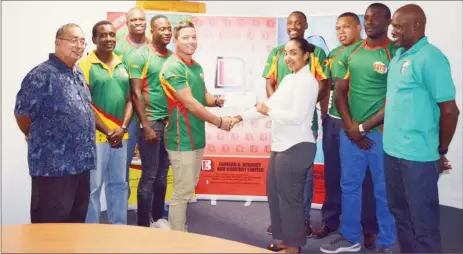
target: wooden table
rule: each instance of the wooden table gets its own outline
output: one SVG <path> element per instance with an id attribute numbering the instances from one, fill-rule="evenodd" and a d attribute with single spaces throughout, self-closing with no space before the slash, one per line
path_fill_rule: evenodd
<path id="1" fill-rule="evenodd" d="M 176 252 L 179 253 L 222 253 L 226 252 L 231 253 L 271 253 L 271 251 L 245 244 L 224 239 L 191 233 L 134 226 L 99 224 L 26 224 L 22 225 L 8 225 L 2 226 L 2 253 L 107 253 L 153 253 L 157 252 L 168 253 Z"/>

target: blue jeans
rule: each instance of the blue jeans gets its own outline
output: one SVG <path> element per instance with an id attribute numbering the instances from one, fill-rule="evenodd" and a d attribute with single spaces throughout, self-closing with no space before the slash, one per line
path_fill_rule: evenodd
<path id="1" fill-rule="evenodd" d="M 342 120 L 327 115 L 323 120 L 323 150 L 325 159 L 324 164 L 324 170 L 325 190 L 326 194 L 324 203 L 321 210 L 323 219 L 323 221 L 328 228 L 335 230 L 339 227 L 340 223 L 341 209 L 341 188 L 340 184 L 341 174 L 341 170 L 339 150 L 340 146 L 340 131 L 342 128 Z M 361 224 L 364 233 L 378 233 L 378 226 L 376 222 L 376 212 L 373 182 L 372 180 L 371 171 L 367 168 L 362 187 L 362 201 Z"/>
<path id="2" fill-rule="evenodd" d="M 157 139 L 155 143 L 145 140 L 143 133 L 143 129 L 140 129 L 138 141 L 138 145 L 142 163 L 142 173 L 137 192 L 137 205 L 138 225 L 148 227 L 150 226 L 150 219 L 156 221 L 163 218 L 165 199 L 167 184 L 167 178 L 169 162 L 169 157 L 164 145 L 164 133 L 165 123 L 162 119 L 155 121 L 150 121 L 150 125 L 156 133 Z"/>
<path id="3" fill-rule="evenodd" d="M 313 196 L 314 187 L 313 184 L 313 170 L 314 164 L 313 162 L 307 172 L 306 179 L 306 181 L 304 189 L 304 198 L 303 202 L 304 210 L 304 216 L 305 220 L 310 220 L 311 204 L 312 206 Z M 317 141 L 318 136 L 318 132 L 314 130 L 313 129 L 313 133 L 315 141 Z M 317 150 L 315 146 L 315 155 Z"/>
<path id="4" fill-rule="evenodd" d="M 362 184 L 364 180 L 367 167 L 370 169 L 374 186 L 374 194 L 376 201 L 376 214 L 379 230 L 376 245 L 378 247 L 390 247 L 394 245 L 396 241 L 396 235 L 394 218 L 389 210 L 387 200 L 384 167 L 383 137 L 382 133 L 368 133 L 367 136 L 375 143 L 370 150 L 366 151 L 360 149 L 357 144 L 351 142 L 348 138 L 344 130 L 340 130 L 340 150 L 341 172 L 341 188 L 342 192 L 341 211 L 341 233 L 343 237 L 353 243 L 361 243 L 361 222 L 360 224 L 362 201 Z"/>
<path id="5" fill-rule="evenodd" d="M 440 212 L 438 191 L 439 161 L 425 162 L 415 162 L 397 158 L 385 154 L 385 170 L 387 189 L 388 203 L 391 211 L 395 218 L 397 233 L 401 253 L 438 253 L 442 252 L 441 246 L 440 223 Z"/>
<path id="6" fill-rule="evenodd" d="M 127 143 L 127 152 L 126 173 L 126 180 L 128 184 L 129 182 L 129 176 L 130 168 L 134 154 L 135 148 L 136 148 L 138 132 L 139 128 L 139 124 L 135 119 L 133 120 L 132 120 L 128 128 L 129 139 Z M 131 191 L 129 185 L 128 192 L 128 197 L 130 198 Z"/>
<path id="7" fill-rule="evenodd" d="M 104 181 L 105 184 L 105 193 L 107 204 L 107 209 L 108 221 L 112 224 L 127 224 L 127 206 L 128 198 L 127 194 L 128 188 L 128 184 L 126 181 L 126 175 L 125 164 L 127 160 L 127 140 L 123 140 L 122 143 L 123 147 L 118 149 L 112 149 L 108 143 L 96 143 L 97 155 L 97 169 L 90 172 L 90 197 L 86 220 L 87 223 L 99 223 L 99 220 L 101 208 L 100 204 L 101 188 Z"/>

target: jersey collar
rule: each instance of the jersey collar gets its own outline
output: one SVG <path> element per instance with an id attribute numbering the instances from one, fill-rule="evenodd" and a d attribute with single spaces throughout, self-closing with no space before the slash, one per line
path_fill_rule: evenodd
<path id="1" fill-rule="evenodd" d="M 110 71 L 111 71 L 111 69 L 96 56 L 96 50 L 94 50 L 89 54 L 88 58 L 90 62 L 90 63 L 95 64 L 101 64 L 102 66 Z M 112 69 L 113 71 L 117 66 L 118 65 L 122 63 L 122 61 L 113 51 L 114 63 L 112 67 Z"/>
<path id="2" fill-rule="evenodd" d="M 380 45 L 372 47 L 367 45 L 367 39 L 364 39 L 363 44 L 362 44 L 364 48 L 370 50 L 374 50 L 386 47 L 390 41 L 390 40 L 387 36 L 386 38 Z"/>
<path id="3" fill-rule="evenodd" d="M 401 56 L 406 56 L 414 53 L 418 51 L 424 46 L 428 44 L 428 38 L 429 37 L 425 36 L 422 38 L 416 43 L 406 52 L 404 54 L 404 50 L 405 50 L 403 47 L 398 49 L 396 52 L 396 55 Z"/>

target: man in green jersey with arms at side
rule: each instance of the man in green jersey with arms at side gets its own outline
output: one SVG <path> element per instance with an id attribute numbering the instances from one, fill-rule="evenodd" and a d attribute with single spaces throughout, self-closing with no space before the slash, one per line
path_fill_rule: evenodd
<path id="1" fill-rule="evenodd" d="M 142 165 L 142 175 L 138 186 L 137 201 L 138 225 L 147 227 L 150 226 L 150 219 L 155 222 L 163 217 L 167 182 L 167 177 L 169 162 L 163 139 L 165 125 L 168 117 L 167 102 L 159 78 L 159 74 L 166 59 L 171 56 L 172 52 L 166 48 L 171 41 L 172 33 L 171 24 L 165 16 L 161 15 L 155 15 L 150 22 L 151 26 L 152 42 L 133 52 L 128 58 L 128 64 L 132 94 L 133 104 L 139 120 L 141 124 L 141 128 L 138 137 L 138 147 L 140 154 Z"/>
<path id="2" fill-rule="evenodd" d="M 86 223 L 99 223 L 100 213 L 100 201 L 101 187 L 105 182 L 105 189 L 109 222 L 113 224 L 127 224 L 127 198 L 128 184 L 126 180 L 126 172 L 125 165 L 127 158 L 127 130 L 124 126 L 128 124 L 133 114 L 132 105 L 129 94 L 129 79 L 126 68 L 119 57 L 113 53 L 116 42 L 116 28 L 108 21 L 101 21 L 94 25 L 92 33 L 92 40 L 96 45 L 96 50 L 80 62 L 79 65 L 83 71 L 91 94 L 93 109 L 110 129 L 115 130 L 116 140 L 108 140 L 107 135 L 99 131 L 96 132 L 97 164 L 96 170 L 92 171 L 90 175 L 90 200 L 86 219 Z"/>
<path id="3" fill-rule="evenodd" d="M 327 115 L 323 120 L 323 149 L 325 160 L 324 165 L 325 175 L 325 200 L 321 210 L 323 219 L 322 225 L 314 231 L 314 236 L 319 239 L 325 237 L 330 233 L 336 231 L 340 224 L 341 208 L 341 188 L 340 184 L 341 174 L 341 168 L 339 154 L 339 135 L 342 125 L 342 121 L 335 104 L 335 93 L 333 92 L 331 98 L 331 106 Z M 348 46 L 361 40 L 361 24 L 359 18 L 355 13 L 347 12 L 339 16 L 336 23 L 336 33 L 341 45 L 331 51 L 328 57 L 328 66 L 331 72 L 331 76 L 334 77 L 338 69 L 337 61 L 339 61 L 338 57 Z M 363 182 L 362 201 L 362 224 L 364 235 L 364 242 L 367 249 L 374 247 L 377 232 L 375 202 L 373 191 L 373 184 L 370 171 L 368 169 Z M 335 87 L 335 79 L 332 79 L 332 87 Z"/>
<path id="4" fill-rule="evenodd" d="M 321 251 L 327 253 L 350 252 L 357 252 L 361 250 L 361 194 L 366 168 L 370 169 L 374 186 L 374 195 L 376 199 L 376 214 L 379 230 L 376 242 L 377 252 L 390 252 L 390 248 L 396 243 L 396 236 L 394 219 L 388 208 L 384 172 L 384 156 L 382 136 L 382 126 L 387 85 L 387 73 L 390 60 L 396 49 L 387 36 L 391 15 L 389 8 L 385 5 L 380 3 L 374 3 L 367 8 L 364 18 L 364 27 L 368 38 L 359 41 L 348 47 L 339 55 L 334 74 L 336 79 L 335 100 L 337 108 L 342 119 L 343 126 L 340 135 L 341 188 L 342 192 L 341 209 L 341 236 L 330 243 L 321 246 Z"/>
<path id="5" fill-rule="evenodd" d="M 263 77 L 266 78 L 266 88 L 267 96 L 270 97 L 275 91 L 285 76 L 291 73 L 291 71 L 285 62 L 284 44 L 273 49 L 269 54 L 263 74 Z M 319 83 L 319 90 L 318 101 L 325 98 L 329 93 L 329 83 L 330 73 L 328 68 L 324 63 L 326 60 L 326 54 L 322 48 L 315 46 L 314 53 L 310 55 L 309 64 L 310 70 Z M 290 38 L 300 37 L 303 38 L 305 30 L 308 28 L 307 19 L 304 13 L 298 11 L 294 11 L 287 17 L 287 32 Z M 308 237 L 312 235 L 312 228 L 310 224 L 310 217 L 311 205 L 313 197 L 313 181 L 312 174 L 308 172 L 306 186 L 304 192 L 305 221 L 306 233 Z M 317 110 L 315 110 L 312 126 L 312 130 L 316 140 L 318 136 L 318 117 Z M 271 225 L 267 228 L 267 234 L 272 234 L 272 228 Z M 326 114 L 327 110 L 326 108 L 321 110 L 322 114 Z"/>
<path id="6" fill-rule="evenodd" d="M 126 15 L 127 19 L 128 35 L 121 39 L 117 41 L 116 47 L 113 52 L 120 57 L 123 61 L 126 66 L 128 66 L 128 59 L 129 55 L 133 56 L 132 52 L 141 47 L 149 43 L 149 41 L 145 34 L 146 30 L 146 18 L 145 14 L 143 10 L 137 7 L 136 7 L 129 10 Z M 129 138 L 127 146 L 126 179 L 129 183 L 129 169 L 131 164 L 135 149 L 137 140 L 139 125 L 137 123 L 137 119 L 135 113 L 133 118 L 128 127 Z M 128 195 L 130 196 L 130 189 L 129 187 Z"/>
<path id="7" fill-rule="evenodd" d="M 197 47 L 197 38 L 194 24 L 188 21 L 181 21 L 174 29 L 174 41 L 176 49 L 175 54 L 166 60 L 160 74 L 161 83 L 164 90 L 168 105 L 168 119 L 164 136 L 164 141 L 171 162 L 174 181 L 172 195 L 169 205 L 169 223 L 172 230 L 186 231 L 186 216 L 187 204 L 194 192 L 195 187 L 199 179 L 205 143 L 205 121 L 225 130 L 230 130 L 231 124 L 231 118 L 221 118 L 208 111 L 205 107 L 223 106 L 224 98 L 216 98 L 208 92 L 205 85 L 203 69 L 200 64 L 193 60 L 192 57 Z"/>

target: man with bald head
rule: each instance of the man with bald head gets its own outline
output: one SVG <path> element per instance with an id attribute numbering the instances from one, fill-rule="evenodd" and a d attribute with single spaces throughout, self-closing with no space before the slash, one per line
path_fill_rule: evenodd
<path id="1" fill-rule="evenodd" d="M 285 55 L 284 48 L 285 44 L 273 48 L 269 55 L 264 69 L 263 76 L 266 80 L 266 88 L 267 96 L 270 97 L 275 91 L 285 76 L 292 73 L 285 61 Z M 323 64 L 327 58 L 323 49 L 314 45 L 314 52 L 310 54 L 309 62 L 309 66 L 312 73 L 319 83 L 319 92 L 317 102 L 326 97 L 329 93 L 329 86 L 328 81 L 330 77 L 330 72 L 328 67 Z M 305 31 L 308 27 L 306 15 L 299 11 L 294 11 L 287 17 L 287 33 L 290 38 L 294 38 L 298 37 L 303 38 Z M 311 205 L 313 197 L 313 182 L 312 167 L 307 175 L 304 193 L 305 222 L 306 234 L 308 237 L 312 236 L 312 228 L 310 222 L 310 217 Z M 318 134 L 318 117 L 317 110 L 315 110 L 312 125 L 313 134 L 316 141 Z M 267 234 L 272 234 L 272 226 L 270 225 L 267 229 Z M 322 110 L 322 112 L 326 113 L 326 109 Z"/>
<path id="2" fill-rule="evenodd" d="M 14 113 L 20 129 L 27 138 L 29 173 L 32 179 L 31 205 L 30 209 L 31 223 L 85 223 L 90 193 L 90 170 L 95 170 L 96 164 L 95 123 L 98 130 L 111 140 L 113 133 L 92 110 L 90 93 L 87 87 L 85 77 L 81 69 L 76 64 L 83 54 L 86 46 L 85 36 L 78 25 L 70 23 L 60 27 L 56 33 L 55 43 L 55 52 L 50 54 L 48 60 L 33 68 L 22 81 L 21 87 L 17 95 Z"/>
<path id="3" fill-rule="evenodd" d="M 392 20 L 392 35 L 395 45 L 399 48 L 390 63 L 387 84 L 387 101 L 385 111 L 384 132 L 385 171 L 389 207 L 395 218 L 399 243 L 402 252 L 410 253 L 441 252 L 440 221 L 438 187 L 439 172 L 450 169 L 446 155 L 457 125 L 459 111 L 455 102 L 456 89 L 452 78 L 449 61 L 443 53 L 436 47 L 428 42 L 425 32 L 426 18 L 422 9 L 418 5 L 411 4 L 399 8 L 394 14 Z"/>
<path id="4" fill-rule="evenodd" d="M 144 11 L 141 8 L 135 7 L 128 11 L 126 16 L 127 20 L 126 24 L 128 28 L 128 34 L 123 38 L 118 40 L 115 47 L 114 52 L 119 58 L 121 58 L 125 66 L 129 66 L 130 62 L 129 56 L 134 56 L 133 52 L 137 49 L 149 44 L 149 41 L 145 34 L 146 30 L 146 16 Z M 137 117 L 135 113 L 129 126 L 122 126 L 128 130 L 129 139 L 127 145 L 126 181 L 129 182 L 129 171 L 137 141 L 139 127 L 137 123 Z M 130 186 L 128 192 L 130 198 Z"/>
<path id="5" fill-rule="evenodd" d="M 382 130 L 382 125 L 384 117 L 384 108 L 387 86 L 387 75 L 389 62 L 397 49 L 388 37 L 388 30 L 391 20 L 391 13 L 389 8 L 381 3 L 373 3 L 367 9 L 364 16 L 364 26 L 367 38 L 359 41 L 346 48 L 339 56 L 335 65 L 336 70 L 333 74 L 336 79 L 335 96 L 335 103 L 342 120 L 342 127 L 339 138 L 340 146 L 339 150 L 341 167 L 341 236 L 330 243 L 321 246 L 321 251 L 326 253 L 351 252 L 361 251 L 361 220 L 362 186 L 367 168 L 370 170 L 374 186 L 374 193 L 376 204 L 376 215 L 379 228 L 376 243 L 377 252 L 390 252 L 390 248 L 396 243 L 396 233 L 393 217 L 388 208 L 384 172 L 384 158 Z"/>

